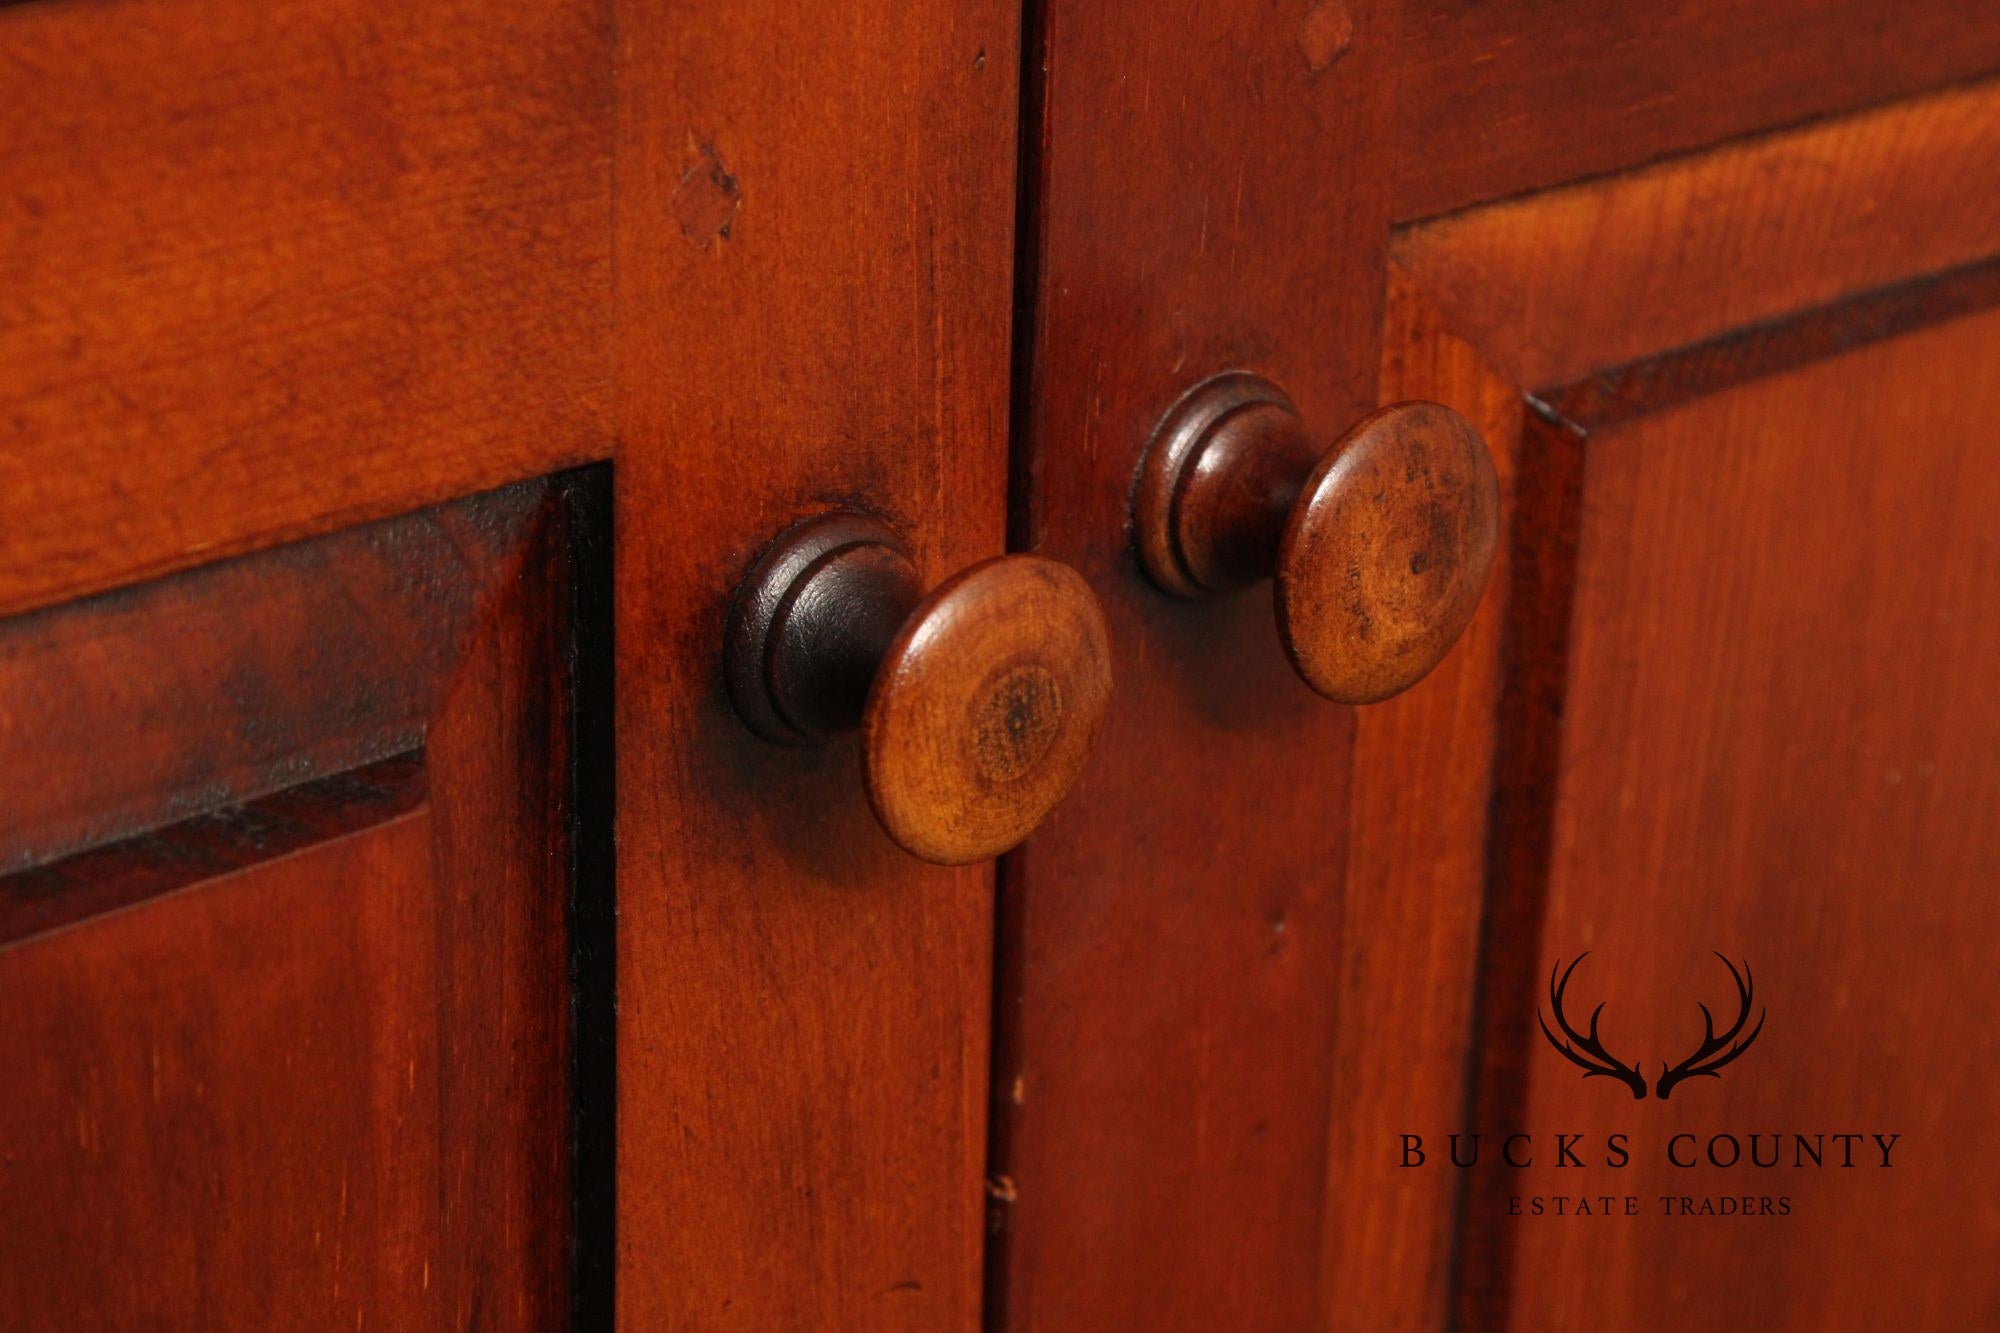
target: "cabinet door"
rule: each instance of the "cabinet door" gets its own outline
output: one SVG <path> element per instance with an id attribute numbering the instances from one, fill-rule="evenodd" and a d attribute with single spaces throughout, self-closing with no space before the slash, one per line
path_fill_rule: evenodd
<path id="1" fill-rule="evenodd" d="M 608 939 L 577 928 L 579 903 L 608 931 L 608 808 L 585 830 L 576 776 L 609 768 L 576 723 L 573 684 L 609 651 L 608 630 L 580 632 L 571 485 L 541 478 L 606 453 L 610 52 L 590 0 L 520 9 L 474 0 L 388 14 L 350 3 L 110 3 L 13 5 L 0 12 L 0 139 L 8 144 L 0 230 L 0 992 L 9 1091 L 0 1114 L 0 1323 L 26 1328 L 552 1325 L 608 1308 L 609 1186 Z"/>
<path id="2" fill-rule="evenodd" d="M 1073 796 L 1008 864 L 1001 893 L 989 1317 L 1010 1327 L 1309 1327 L 1319 1314 L 1325 1184 L 1355 713 L 1312 696 L 1280 652 L 1267 593 L 1196 603 L 1165 598 L 1141 573 L 1130 544 L 1132 480 L 1154 424 L 1190 384 L 1221 371 L 1250 368 L 1281 382 L 1311 421 L 1344 424 L 1373 405 L 1390 197 L 1387 180 L 1393 17 L 1377 6 L 1332 6 L 1314 19 L 1248 5 L 1039 5 L 1029 68 L 1024 254 L 1036 265 L 1024 290 L 1015 542 L 1073 563 L 1093 580 L 1112 623 L 1118 685 L 1096 760 Z"/>
<path id="3" fill-rule="evenodd" d="M 729 708 L 720 655 L 731 591 L 771 536 L 805 514 L 848 505 L 890 521 L 929 583 L 1004 548 L 1018 11 L 1003 3 L 730 6 L 457 0 L 388 10 L 356 0 L 55 0 L 0 9 L 0 631 L 19 670 L 0 684 L 6 890 L 0 962 L 18 1090 L 8 1108 L 0 1322 L 548 1325 L 570 1308 L 632 1327 L 970 1327 L 980 1318 L 993 865 L 933 869 L 893 848 L 869 812 L 852 742 L 797 752 L 757 740 Z M 558 797 L 571 770 L 615 825 L 615 940 L 563 915 L 594 900 L 563 867 L 580 834 Z M 608 565 L 601 585 L 577 581 L 552 478 L 607 462 L 589 556 Z M 598 673 L 596 742 L 565 728 L 556 690 L 568 671 Z M 579 631 L 551 610 L 579 587 L 597 598 Z"/>
<path id="4" fill-rule="evenodd" d="M 880 515 L 908 540 L 927 583 L 1004 549 L 1018 9 L 995 0 L 869 1 L 861 5 L 620 5 L 616 215 L 619 434 L 615 464 L 619 855 L 619 1319 L 629 1329 L 971 1329 L 980 1321 L 994 863 L 943 869 L 918 862 L 883 836 L 864 795 L 853 738 L 815 750 L 771 746 L 744 727 L 724 693 L 720 651 L 732 591 L 772 536 L 800 517 L 844 505 Z"/>
<path id="5" fill-rule="evenodd" d="M 1457 733 L 1493 762 L 1483 897 L 1464 868 L 1444 882 L 1406 865 L 1389 887 L 1432 903 L 1479 969 L 1459 982 L 1473 1036 L 1469 1112 L 1442 1098 L 1372 1117 L 1351 1186 L 1460 1204 L 1459 1313 L 1468 1326 L 1965 1327 L 1991 1320 L 1999 1161 L 1985 1132 L 2000 993 L 1989 958 L 2000 878 L 1999 479 L 1992 465 L 2000 432 L 1999 87 L 1975 85 L 1412 226 L 1398 233 L 1386 363 L 1391 395 L 1438 397 L 1481 419 L 1511 475 L 1512 520 L 1493 656 L 1496 722 Z M 1445 1135 L 1477 1133 L 1478 1164 L 1455 1169 Z M 1423 1137 L 1420 1166 L 1400 1135 Z"/>
<path id="6" fill-rule="evenodd" d="M 1120 685 L 1098 760 L 1073 802 L 1008 863 L 1000 889 L 989 1318 L 1009 1327 L 1425 1327 L 1792 1318 L 1869 1320 L 1878 1302 L 1968 1321 L 1991 1293 L 1942 1276 L 1990 1240 L 1991 1161 L 1971 1145 L 1994 992 L 1970 960 L 1993 925 L 1991 705 L 1992 488 L 1976 474 L 1996 425 L 1986 373 L 1996 170 L 1991 89 L 1926 92 L 1991 71 L 2000 36 L 1991 5 L 1835 3 L 1122 3 L 1030 4 L 1025 106 L 1014 541 L 1078 563 L 1112 614 Z M 1356 710 L 1314 700 L 1282 661 L 1269 592 L 1175 602 L 1148 582 L 1133 518 L 1156 425 L 1197 382 L 1229 370 L 1275 380 L 1324 447 L 1378 401 L 1441 399 L 1479 425 L 1500 477 L 1504 536 L 1486 600 L 1451 654 L 1408 694 Z M 1659 1167 L 1682 1124 L 1689 1133 L 1820 1134 L 1902 1132 L 1932 1157 L 1769 1184 L 1770 1171 Z M 1568 1193 L 1792 1195 L 1786 1217 L 1510 1217 L 1510 1198 Z M 1591 1012 L 1646 1062 L 1647 1099 L 1568 1063 L 1541 1034 L 1551 966 L 1586 952 L 1565 1010 L 1587 1033 Z M 1727 1029 L 1738 993 L 1716 950 L 1744 975 L 1770 1025 L 1717 1079 L 1689 1073 L 1663 1102 L 1650 1085 L 1703 1042 L 1701 1001 Z M 1857 1260 L 1874 1246 L 1933 1258 L 1896 1282 Z M 1599 1168 L 1558 1168 L 1554 1135 L 1590 1131 Z M 1507 1134 L 1535 1131 L 1533 1168 L 1497 1165 Z M 1451 1133 L 1486 1142 L 1479 1168 L 1451 1167 Z M 1632 1164 L 1603 1167 L 1605 1134 L 1631 1132 Z"/>

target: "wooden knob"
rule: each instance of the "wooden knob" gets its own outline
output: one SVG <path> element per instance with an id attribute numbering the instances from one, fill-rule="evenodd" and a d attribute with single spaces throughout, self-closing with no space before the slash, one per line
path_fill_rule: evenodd
<path id="1" fill-rule="evenodd" d="M 909 852 L 934 863 L 963 864 L 998 855 L 1019 843 L 1070 789 L 1088 756 L 1104 716 L 1110 689 L 1109 637 L 1097 600 L 1081 576 L 1067 566 L 1035 556 L 1003 556 L 970 566 L 926 594 L 907 547 L 885 524 L 864 515 L 839 511 L 795 525 L 765 551 L 738 590 L 727 632 L 725 675 L 733 703 L 753 731 L 778 743 L 811 745 L 859 728 L 867 797 L 886 832 Z"/>
<path id="2" fill-rule="evenodd" d="M 1499 495 L 1492 459 L 1477 432 L 1462 416 L 1436 403 L 1410 402 L 1383 408 L 1359 421 L 1327 450 L 1314 444 L 1291 401 L 1271 382 L 1246 372 L 1229 372 L 1198 384 L 1168 411 L 1147 449 L 1134 502 L 1135 536 L 1143 566 L 1161 589 L 1185 597 L 1210 597 L 1274 577 L 1280 637 L 1300 674 L 1323 696 L 1348 704 L 1376 702 L 1411 687 L 1437 665 L 1470 622 L 1489 574 L 1498 535 Z"/>

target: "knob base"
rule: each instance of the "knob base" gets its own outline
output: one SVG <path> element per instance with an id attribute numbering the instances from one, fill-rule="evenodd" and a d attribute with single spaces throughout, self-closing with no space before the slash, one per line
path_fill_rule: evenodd
<path id="1" fill-rule="evenodd" d="M 1145 572 L 1163 591 L 1185 598 L 1215 597 L 1271 578 L 1288 516 L 1319 455 L 1290 399 L 1275 384 L 1251 372 L 1229 371 L 1197 383 L 1170 408 L 1156 428 L 1142 463 L 1134 498 L 1135 543 Z"/>
<path id="2" fill-rule="evenodd" d="M 840 510 L 806 519 L 785 530 L 762 552 L 737 589 L 725 633 L 724 676 L 730 699 L 747 725 L 764 739 L 787 745 L 817 745 L 859 727 L 875 668 L 923 595 L 918 573 L 902 540 L 880 519 Z"/>

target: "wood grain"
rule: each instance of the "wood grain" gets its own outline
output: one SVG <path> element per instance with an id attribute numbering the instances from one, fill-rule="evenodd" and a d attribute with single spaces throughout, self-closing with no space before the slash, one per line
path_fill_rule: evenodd
<path id="1" fill-rule="evenodd" d="M 1442 661 L 1467 627 L 1486 589 L 1499 527 L 1498 483 L 1487 446 L 1467 419 L 1446 406 L 1429 402 L 1402 402 L 1370 412 L 1341 435 L 1306 480 L 1279 548 L 1275 596 L 1280 637 L 1303 678 L 1325 697 L 1353 704 L 1378 703 L 1415 685 Z"/>
<path id="2" fill-rule="evenodd" d="M 1627 1047 L 1683 1055 L 1701 1034 L 1695 999 L 1721 1009 L 1729 984 L 1709 950 L 1751 959 L 1771 1030 L 1717 1083 L 1690 1084 L 1669 1102 L 1610 1099 L 1521 1038 L 1518 1121 L 1597 1136 L 1623 1129 L 1646 1148 L 1616 1188 L 1638 1194 L 1787 1196 L 1790 1216 L 1727 1228 L 1647 1211 L 1620 1228 L 1524 1225 L 1489 1216 L 1496 1194 L 1564 1190 L 1548 1162 L 1472 1199 L 1469 1307 L 1513 1328 L 1560 1326 L 1606 1307 L 1638 1312 L 1635 1328 L 1746 1322 L 1781 1328 L 1947 1327 L 1982 1323 L 2000 1298 L 1982 1260 L 2000 1240 L 1990 1202 L 2000 1165 L 1983 1130 L 2000 999 L 1980 945 L 1998 926 L 1987 886 L 2000 879 L 2000 848 L 1989 813 L 2000 803 L 2000 716 L 1989 685 L 2000 649 L 1988 608 L 2000 558 L 1993 521 L 2000 499 L 1982 443 L 2000 424 L 2000 396 L 1987 369 L 2000 346 L 2000 317 L 1989 312 L 1951 320 L 1633 418 L 1603 421 L 1581 446 L 1574 583 L 1551 771 L 1543 792 L 1547 865 L 1540 918 L 1511 943 L 1550 964 L 1590 947 Z M 1668 1133 L 1893 1132 L 1903 1136 L 1893 1170 L 1674 1170 L 1660 1156 Z M 1505 1228 L 1507 1247 L 1479 1243 Z"/>
<path id="3" fill-rule="evenodd" d="M 1660 0 L 1639 7 L 1617 0 L 1410 0 L 1401 41 L 1396 218 L 1420 218 L 1590 175 L 1627 169 L 1660 157 L 1921 93 L 2000 70 L 2000 14 L 1980 0 L 1909 0 L 1889 7 L 1876 0 Z"/>
<path id="4" fill-rule="evenodd" d="M 323 532 L 599 457 L 610 451 L 610 4 L 600 0 L 525 7 L 481 0 L 384 9 L 358 0 L 147 4 L 136 0 L 0 7 L 0 140 L 7 144 L 0 219 L 0 612 L 22 609 L 305 534 Z"/>
<path id="5" fill-rule="evenodd" d="M 1112 686 L 1110 646 L 1102 612 L 1087 584 L 1073 569 L 1040 557 L 1016 554 L 983 561 L 950 577 L 927 597 L 886 648 L 863 720 L 864 769 L 870 804 L 898 845 L 942 865 L 990 859 L 1017 846 L 1070 791 L 1087 763 L 1103 722 Z"/>
<path id="6" fill-rule="evenodd" d="M 1989 82 L 1446 218 L 1399 231 L 1394 258 L 1449 315 L 1453 328 L 1524 386 L 1538 389 L 1917 275 L 1986 259 L 2000 249 L 2000 213 L 1978 183 L 2000 179 L 2000 83 Z"/>
<path id="7" fill-rule="evenodd" d="M 998 2 L 632 9 L 619 15 L 619 455 L 617 466 L 619 865 L 619 1320 L 625 1327 L 968 1329 L 979 1323 L 992 867 L 924 868 L 881 834 L 857 780 L 853 741 L 805 752 L 769 746 L 736 719 L 721 684 L 721 647 L 729 595 L 767 538 L 799 516 L 845 503 L 879 514 L 909 538 L 926 582 L 1002 550 L 1018 9 Z"/>
<path id="8" fill-rule="evenodd" d="M 116 593 L 0 621 L 0 772 L 16 775 L 0 813 L 0 870 L 38 863 L 416 748 L 505 579 L 518 576 L 518 550 L 548 502 L 547 486 L 533 482 L 170 577 Z"/>
<path id="9" fill-rule="evenodd" d="M 1422 1126 L 1458 1124 L 1471 1094 L 1473 1007 L 1486 874 L 1490 774 L 1496 754 L 1501 647 L 1509 578 L 1507 543 L 1501 542 L 1488 591 L 1459 644 L 1430 676 L 1403 695 L 1357 712 L 1346 889 L 1342 900 L 1337 992 L 1341 1018 L 1334 1045 L 1322 1309 L 1329 1327 L 1359 1329 L 1445 1328 L 1452 1304 L 1460 1181 L 1449 1175 L 1418 1175 L 1399 1169 L 1398 1136 Z M 1519 391 L 1450 330 L 1410 283 L 1392 280 L 1383 337 L 1383 399 L 1425 398 L 1462 412 L 1493 445 L 1504 517 L 1512 512 L 1516 449 L 1524 408 Z"/>
<path id="10" fill-rule="evenodd" d="M 1754 1323 L 1801 1328 L 1978 1322 L 1993 1296 L 1977 1283 L 1935 1281 L 1990 1241 L 1991 1154 L 1947 1148 L 1953 1166 L 1905 1160 L 1878 1180 L 1666 1168 L 1670 1133 L 1850 1132 L 1858 1118 L 1938 1144 L 1974 1144 L 1965 1110 L 1989 1081 L 1977 1057 L 1910 1025 L 1953 1013 L 1976 1051 L 2000 1013 L 1954 940 L 1991 931 L 1974 884 L 1993 878 L 1994 848 L 1972 808 L 1993 802 L 1992 707 L 1975 685 L 1997 653 L 1972 608 L 1999 565 L 1988 532 L 1996 501 L 1976 459 L 1997 407 L 1975 366 L 1992 359 L 2000 235 L 1963 186 L 1992 175 L 2000 104 L 1987 84 L 1421 225 L 1398 236 L 1399 282 L 1448 334 L 1418 321 L 1409 355 L 1439 344 L 1520 398 L 1517 467 L 1475 1038 L 1477 1097 L 1463 1116 L 1437 1115 L 1429 1131 L 1534 1132 L 1543 1148 L 1532 1171 L 1466 1171 L 1455 1321 L 1470 1328 L 1568 1326 L 1609 1308 L 1637 1328 Z M 1619 1051 L 1646 1059 L 1649 1080 L 1702 1035 L 1696 1001 L 1734 1000 L 1713 949 L 1751 960 L 1773 1027 L 1718 1084 L 1696 1079 L 1667 1101 L 1608 1095 L 1546 1050 L 1535 1020 L 1552 967 L 1591 950 L 1591 981 Z M 1662 1216 L 1659 1195 L 1790 1195 L 1792 1216 L 1737 1224 Z M 1632 1135 L 1634 1169 L 1589 1175 L 1555 1168 L 1549 1131 Z M 1510 1217 L 1513 1196 L 1636 1193 L 1643 1212 L 1630 1220 Z M 1906 795 L 1898 789 L 1920 761 L 1951 779 Z M 1453 1184 L 1426 1180 L 1401 1192 L 1427 1208 Z"/>
<path id="11" fill-rule="evenodd" d="M 0 1300 L 9 1322 L 63 1328 L 555 1325 L 572 1309 L 568 904 L 567 661 L 561 631 L 569 580 L 553 520 L 532 524 L 493 558 L 507 576 L 451 670 L 421 751 L 117 842 L 0 880 L 9 940 L 0 950 L 1 1057 L 15 1074 L 0 1114 L 0 1204 L 9 1219 Z M 351 615 L 407 616 L 448 585 L 490 586 L 485 576 L 444 559 Z M 213 754 L 214 709 L 184 707 L 149 724 L 150 738 Z M 60 763 L 115 767 L 134 730 L 112 705 L 92 745 L 71 745 Z M 203 664 L 203 625 L 176 621 L 172 596 L 154 603 L 153 633 L 164 652 L 177 641 Z M 272 660 L 239 660 L 235 680 L 288 671 L 282 607 L 246 605 L 274 628 Z M 235 716 L 248 729 L 263 720 L 252 695 Z M 184 684 L 190 696 L 215 688 L 198 670 Z M 298 566 L 263 557 L 280 585 Z M 419 654 L 403 665 L 421 676 L 433 665 Z"/>
<path id="12" fill-rule="evenodd" d="M 1219 370 L 1250 368 L 1285 386 L 1308 421 L 1348 422 L 1374 405 L 1387 215 L 1392 4 L 1240 6 L 1036 5 L 1030 20 L 1025 232 L 1014 543 L 1076 565 L 1095 585 L 1111 623 L 1118 685 L 1097 758 L 1072 797 L 1008 863 L 1003 878 L 994 1116 L 994 1242 L 987 1318 L 999 1327 L 1308 1327 L 1318 1316 L 1351 713 L 1317 699 L 1294 676 L 1275 638 L 1268 594 L 1192 603 L 1167 598 L 1146 581 L 1126 540 L 1130 488 L 1151 428 L 1186 388 Z"/>

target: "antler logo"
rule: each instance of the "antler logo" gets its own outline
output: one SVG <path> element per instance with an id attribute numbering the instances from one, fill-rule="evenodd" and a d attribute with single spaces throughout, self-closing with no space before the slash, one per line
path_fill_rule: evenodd
<path id="1" fill-rule="evenodd" d="M 1568 1041 L 1559 1040 L 1550 1029 L 1539 1008 L 1537 1016 L 1546 1037 L 1564 1058 L 1585 1069 L 1584 1077 L 1614 1077 L 1631 1089 L 1635 1101 L 1646 1097 L 1646 1083 L 1637 1066 L 1629 1066 L 1619 1061 L 1605 1049 L 1599 1037 L 1599 1021 L 1605 1006 L 1601 1001 L 1591 1013 L 1588 1035 L 1580 1034 L 1570 1025 L 1563 1012 L 1563 999 L 1572 974 L 1588 954 L 1588 950 L 1578 956 L 1557 979 L 1560 960 L 1551 972 L 1550 1000 L 1557 1022 Z"/>
<path id="2" fill-rule="evenodd" d="M 1570 979 L 1589 951 L 1583 952 L 1564 969 L 1560 961 L 1552 968 L 1549 993 L 1550 1006 L 1562 1035 L 1559 1039 L 1538 1007 L 1537 1017 L 1544 1035 L 1561 1056 L 1584 1070 L 1583 1078 L 1610 1077 L 1622 1082 L 1632 1093 L 1635 1100 L 1644 1100 L 1648 1088 L 1640 1066 L 1624 1064 L 1607 1050 L 1600 1037 L 1600 1018 L 1606 1005 L 1601 1001 L 1591 1013 L 1587 1033 L 1579 1033 L 1564 1015 L 1563 1004 Z M 1747 960 L 1740 973 L 1730 960 L 1718 952 L 1736 987 L 1740 1010 L 1730 1028 L 1717 1035 L 1713 1015 L 1705 1003 L 1696 1002 L 1704 1020 L 1704 1039 L 1693 1053 L 1671 1067 L 1663 1061 L 1653 1091 L 1660 1100 L 1668 1100 L 1674 1088 L 1690 1077 L 1719 1077 L 1719 1070 L 1746 1052 L 1761 1032 L 1768 1010 L 1760 1013 L 1755 1027 L 1741 1037 L 1753 1003 L 1753 984 Z"/>
<path id="3" fill-rule="evenodd" d="M 1713 1016 L 1705 1004 L 1698 1003 L 1704 1019 L 1705 1033 L 1703 1041 L 1693 1054 L 1671 1068 L 1664 1067 L 1655 1087 L 1656 1096 L 1663 1100 L 1668 1099 L 1673 1088 L 1686 1079 L 1693 1077 L 1719 1077 L 1718 1070 L 1734 1060 L 1747 1050 L 1761 1032 L 1768 1010 L 1760 1012 L 1756 1027 L 1738 1041 L 1752 1006 L 1753 986 L 1747 959 L 1740 974 L 1725 956 L 1717 952 L 1717 956 L 1728 969 L 1738 993 L 1739 1013 L 1730 1028 L 1720 1036 L 1716 1035 Z"/>

